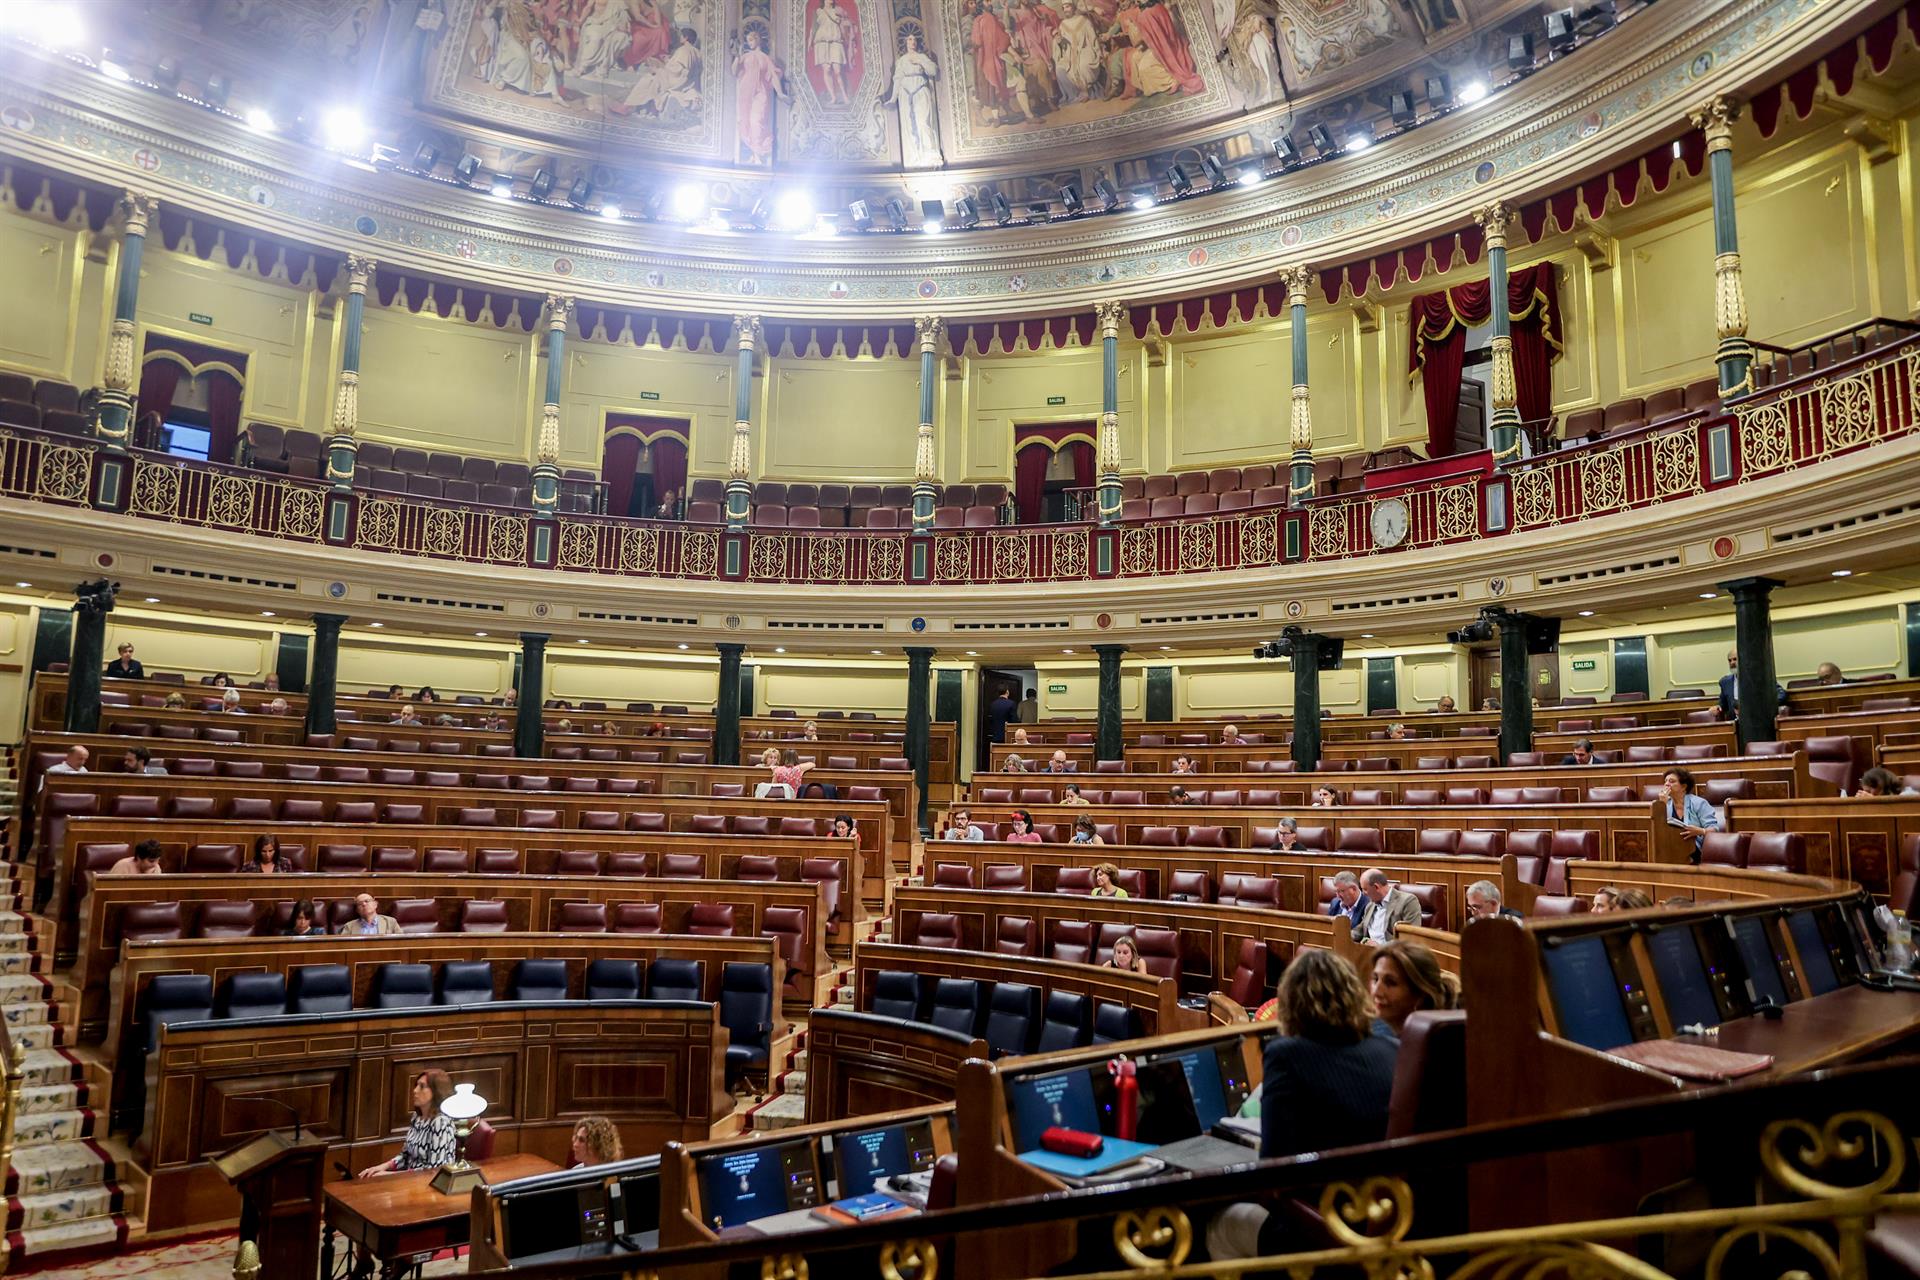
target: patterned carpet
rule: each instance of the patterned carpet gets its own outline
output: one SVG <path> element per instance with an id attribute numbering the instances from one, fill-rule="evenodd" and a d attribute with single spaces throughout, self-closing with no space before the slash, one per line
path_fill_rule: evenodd
<path id="1" fill-rule="evenodd" d="M 38 1280 L 231 1280 L 238 1237 L 232 1233 L 222 1233 L 94 1259 L 88 1262 L 68 1263 L 57 1261 L 43 1263 L 39 1269 L 29 1260 L 21 1269 L 8 1271 L 9 1280 L 15 1276 L 34 1277 Z M 461 1275 L 466 1273 L 465 1257 L 441 1259 L 423 1269 L 426 1277 Z M 281 1280 L 272 1276 L 262 1280 Z"/>

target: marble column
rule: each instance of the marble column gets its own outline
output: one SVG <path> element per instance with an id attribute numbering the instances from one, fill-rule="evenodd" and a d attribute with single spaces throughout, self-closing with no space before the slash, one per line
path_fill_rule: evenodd
<path id="1" fill-rule="evenodd" d="M 559 487 L 560 405 L 565 369 L 565 343 L 575 304 L 573 299 L 550 294 L 546 301 L 547 325 L 545 393 L 536 443 L 536 463 L 532 470 L 533 508 L 537 516 L 551 517 L 557 513 Z"/>
<path id="2" fill-rule="evenodd" d="M 352 489 L 356 469 L 358 384 L 366 292 L 377 265 L 372 258 L 349 254 L 346 265 L 347 289 L 342 315 L 342 357 L 337 379 L 330 434 L 327 444 L 327 478 L 334 489 L 343 491 Z"/>
<path id="3" fill-rule="evenodd" d="M 1750 369 L 1754 351 L 1747 337 L 1749 320 L 1737 234 L 1731 131 L 1739 106 L 1725 96 L 1717 96 L 1691 112 L 1691 123 L 1705 134 L 1711 187 L 1715 251 L 1715 318 L 1718 341 L 1716 357 L 1722 398 L 1748 393 L 1752 388 Z"/>
<path id="4" fill-rule="evenodd" d="M 1310 399 L 1308 382 L 1307 297 L 1314 280 L 1314 273 L 1306 266 L 1295 266 L 1282 275 L 1288 288 L 1292 361 L 1290 432 L 1291 453 L 1288 489 L 1289 506 L 1295 506 L 1314 496 L 1314 469 Z"/>
<path id="5" fill-rule="evenodd" d="M 336 711 L 339 635 L 347 615 L 317 613 L 312 616 L 314 627 L 314 641 L 307 690 L 306 733 L 311 734 L 333 734 L 337 727 Z"/>
<path id="6" fill-rule="evenodd" d="M 933 527 L 937 472 L 934 427 L 935 406 L 939 382 L 938 353 L 945 322 L 937 317 L 922 317 L 916 321 L 920 355 L 920 419 L 917 430 L 915 458 L 915 482 L 913 490 L 912 527 L 915 534 L 930 534 Z"/>
<path id="7" fill-rule="evenodd" d="M 100 695 L 102 683 L 105 615 L 112 610 L 112 596 L 84 589 L 76 594 L 64 726 L 66 733 L 98 733 L 101 706 Z"/>
<path id="8" fill-rule="evenodd" d="M 1488 265 L 1492 335 L 1491 340 L 1491 414 L 1489 440 L 1495 466 L 1513 465 L 1521 460 L 1520 416 L 1517 404 L 1517 385 L 1513 362 L 1506 245 L 1506 232 L 1513 210 L 1503 202 L 1495 202 L 1474 211 L 1474 218 L 1483 231 Z"/>
<path id="9" fill-rule="evenodd" d="M 1532 750 L 1533 712 L 1532 679 L 1527 637 L 1529 616 L 1524 614 L 1506 614 L 1499 621 L 1501 685 L 1500 710 L 1500 752 L 1503 765 L 1516 753 Z"/>
<path id="10" fill-rule="evenodd" d="M 1102 344 L 1102 415 L 1098 427 L 1096 456 L 1097 486 L 1097 503 L 1100 526 L 1110 526 L 1118 523 L 1121 509 L 1120 452 L 1118 407 L 1118 354 L 1120 329 L 1127 316 L 1126 304 L 1115 301 L 1099 303 L 1096 308 Z"/>
<path id="11" fill-rule="evenodd" d="M 1128 646 L 1116 644 L 1095 644 L 1094 648 L 1099 660 L 1096 747 L 1096 760 L 1124 760 L 1124 738 L 1122 726 L 1121 687 L 1121 660 Z"/>
<path id="12" fill-rule="evenodd" d="M 543 753 L 544 655 L 549 635 L 537 633 L 521 633 L 522 651 L 514 732 L 514 752 L 516 756 L 538 759 Z"/>
<path id="13" fill-rule="evenodd" d="M 759 317 L 750 315 L 736 315 L 733 322 L 737 338 L 737 367 L 735 377 L 735 421 L 729 456 L 726 496 L 726 523 L 730 530 L 745 530 L 749 519 L 752 493 L 751 474 L 751 424 L 752 382 L 755 359 L 755 350 L 761 329 Z"/>
<path id="14" fill-rule="evenodd" d="M 1766 577 L 1748 577 L 1718 584 L 1734 599 L 1737 663 L 1735 682 L 1738 736 L 1743 749 L 1749 743 L 1776 740 L 1779 687 L 1776 672 L 1771 631 L 1770 596 L 1784 582 Z"/>
<path id="15" fill-rule="evenodd" d="M 744 644 L 721 642 L 716 645 L 720 661 L 715 707 L 715 729 L 713 759 L 715 765 L 736 765 L 740 763 L 741 725 L 740 674 Z"/>
<path id="16" fill-rule="evenodd" d="M 915 819 L 923 835 L 928 831 L 927 811 L 930 768 L 930 664 L 935 652 L 931 647 L 909 646 L 904 649 L 909 661 L 904 750 L 912 766 L 916 782 L 917 800 Z"/>
<path id="17" fill-rule="evenodd" d="M 1293 652 L 1290 660 L 1295 688 L 1292 721 L 1291 756 L 1300 772 L 1311 772 L 1317 769 L 1321 750 L 1321 715 L 1319 655 L 1322 636 L 1303 632 L 1293 636 Z"/>
<path id="18" fill-rule="evenodd" d="M 113 312 L 95 423 L 96 437 L 105 448 L 119 453 L 134 444 L 135 407 L 141 362 L 136 348 L 137 310 L 145 236 L 158 209 L 158 198 L 145 193 L 126 191 L 118 204 L 124 219 Z"/>

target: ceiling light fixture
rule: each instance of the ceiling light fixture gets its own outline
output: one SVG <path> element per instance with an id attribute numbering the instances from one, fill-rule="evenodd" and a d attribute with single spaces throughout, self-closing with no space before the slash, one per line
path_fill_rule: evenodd
<path id="1" fill-rule="evenodd" d="M 539 200 L 545 200 L 552 191 L 555 185 L 555 179 L 551 170 L 545 167 L 536 168 L 536 173 L 531 181 L 529 193 L 532 198 Z"/>
<path id="2" fill-rule="evenodd" d="M 476 631 L 474 634 L 476 638 L 486 638 L 489 634 L 484 631 Z"/>
<path id="3" fill-rule="evenodd" d="M 784 654 L 787 650 L 782 646 L 778 646 L 774 649 L 776 654 Z"/>
<path id="4" fill-rule="evenodd" d="M 815 221 L 815 205 L 810 195 L 804 190 L 790 190 L 781 194 L 776 200 L 774 213 L 776 225 L 787 231 L 800 231 L 809 228 Z"/>
<path id="5" fill-rule="evenodd" d="M 962 196 L 955 203 L 955 220 L 961 229 L 971 229 L 978 225 L 980 214 L 978 202 L 972 196 Z"/>
<path id="6" fill-rule="evenodd" d="M 1084 212 L 1084 202 L 1078 188 L 1069 182 L 1061 186 L 1060 191 L 1061 202 L 1069 216 L 1077 216 Z"/>
<path id="7" fill-rule="evenodd" d="M 608 202 L 601 206 L 599 213 L 602 218 L 609 221 L 620 221 L 624 215 L 623 207 L 616 203 Z"/>
<path id="8" fill-rule="evenodd" d="M 1488 96 L 1489 90 L 1488 85 L 1483 80 L 1476 80 L 1468 83 L 1460 88 L 1457 97 L 1458 102 L 1464 105 L 1476 103 L 1483 100 Z"/>
<path id="9" fill-rule="evenodd" d="M 1579 616 L 1585 618 L 1595 616 L 1595 611 L 1588 610 L 1579 611 Z"/>
<path id="10" fill-rule="evenodd" d="M 903 201 L 896 197 L 886 199 L 883 206 L 891 222 L 893 231 L 904 231 L 908 229 L 908 220 Z"/>
<path id="11" fill-rule="evenodd" d="M 1147 211 L 1152 209 L 1157 201 L 1157 193 L 1155 189 L 1150 187 L 1144 187 L 1135 190 L 1132 197 L 1131 206 L 1136 211 Z"/>
<path id="12" fill-rule="evenodd" d="M 264 108 L 256 106 L 247 108 L 243 116 L 243 121 L 248 128 L 258 133 L 273 133 L 277 127 L 274 116 Z"/>
<path id="13" fill-rule="evenodd" d="M 271 618 L 276 616 L 274 611 L 264 610 L 259 615 L 266 618 Z"/>
<path id="14" fill-rule="evenodd" d="M 1302 159 L 1297 145 L 1289 134 L 1284 134 L 1272 139 L 1272 148 L 1276 159 L 1284 166 L 1291 166 L 1299 163 Z"/>
<path id="15" fill-rule="evenodd" d="M 1210 154 L 1202 154 L 1202 166 L 1203 172 L 1210 186 L 1216 189 L 1227 186 L 1227 179 L 1223 168 L 1218 159 Z"/>
<path id="16" fill-rule="evenodd" d="M 920 202 L 922 226 L 922 231 L 927 234 L 939 234 L 945 230 L 945 209 L 943 201 L 936 199 L 927 199 Z"/>
<path id="17" fill-rule="evenodd" d="M 1706 600 L 1717 599 L 1717 593 L 1713 592 L 1699 592 L 1699 598 Z"/>
<path id="18" fill-rule="evenodd" d="M 321 119 L 322 135 L 327 148 L 342 151 L 352 151 L 363 145 L 367 132 L 367 125 L 358 111 L 347 106 L 335 106 L 327 110 Z"/>
<path id="19" fill-rule="evenodd" d="M 33 584 L 27 581 L 16 581 L 16 588 L 27 589 L 32 588 Z"/>
<path id="20" fill-rule="evenodd" d="M 1240 170 L 1236 179 L 1237 183 L 1244 187 L 1250 187 L 1258 184 L 1265 179 L 1266 173 L 1256 163 Z"/>
<path id="21" fill-rule="evenodd" d="M 567 197 L 568 203 L 577 208 L 584 208 L 589 202 L 593 193 L 593 184 L 587 176 L 583 175 L 576 178 L 569 187 Z"/>
<path id="22" fill-rule="evenodd" d="M 99 67 L 102 73 L 111 79 L 122 82 L 131 82 L 132 74 L 116 51 L 109 49 L 102 52 Z"/>
<path id="23" fill-rule="evenodd" d="M 490 193 L 493 198 L 504 200 L 510 199 L 513 195 L 513 184 L 510 176 L 503 174 L 495 174 L 490 185 Z"/>
<path id="24" fill-rule="evenodd" d="M 675 188 L 672 204 L 674 216 L 687 221 L 698 221 L 706 211 L 707 201 L 707 193 L 703 185 L 696 182 L 684 182 Z"/>
<path id="25" fill-rule="evenodd" d="M 145 603 L 150 604 L 155 604 L 160 603 L 160 598 L 156 597 L 145 597 Z"/>
<path id="26" fill-rule="evenodd" d="M 1839 569 L 1832 571 L 1831 576 L 1835 578 L 1843 578 L 1852 576 L 1853 571 L 1849 569 Z"/>
<path id="27" fill-rule="evenodd" d="M 677 648 L 683 651 L 689 649 L 689 644 L 683 642 L 683 643 L 678 644 Z"/>
<path id="28" fill-rule="evenodd" d="M 1111 180 L 1105 177 L 1100 177 L 1094 185 L 1094 192 L 1100 199 L 1105 210 L 1111 212 L 1119 208 L 1121 204 L 1121 195 Z"/>
<path id="29" fill-rule="evenodd" d="M 1192 190 L 1192 181 L 1188 176 L 1182 166 L 1176 163 L 1168 167 L 1166 174 L 1167 182 L 1172 189 L 1176 198 L 1183 197 L 1189 194 Z"/>
<path id="30" fill-rule="evenodd" d="M 1321 124 L 1315 124 L 1309 128 L 1308 133 L 1309 142 L 1313 145 L 1320 156 L 1324 157 L 1334 154 L 1337 149 L 1330 132 L 1326 126 Z"/>
<path id="31" fill-rule="evenodd" d="M 1012 221 L 1012 214 L 1011 207 L 1004 195 L 995 190 L 990 197 L 990 201 L 996 222 L 1001 225 L 1006 225 Z"/>
<path id="32" fill-rule="evenodd" d="M 379 621 L 376 621 L 369 623 L 370 628 L 375 629 L 380 629 L 384 627 L 384 623 Z"/>

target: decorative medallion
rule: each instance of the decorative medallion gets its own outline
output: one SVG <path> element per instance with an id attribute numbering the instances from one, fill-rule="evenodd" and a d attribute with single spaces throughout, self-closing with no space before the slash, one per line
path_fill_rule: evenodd
<path id="1" fill-rule="evenodd" d="M 737 290 L 743 296 L 755 296 L 759 291 L 757 280 L 750 278 L 741 278 L 737 283 Z"/>
<path id="2" fill-rule="evenodd" d="M 1112 618 L 1110 614 L 1103 612 L 1096 616 L 1096 625 L 1101 629 L 1109 629 L 1112 625 Z"/>
<path id="3" fill-rule="evenodd" d="M 1303 233 L 1300 227 L 1296 225 L 1288 225 L 1280 231 L 1280 241 L 1283 246 L 1290 247 L 1298 245 L 1302 241 Z"/>
<path id="4" fill-rule="evenodd" d="M 1582 139 L 1589 138 L 1598 133 L 1604 125 L 1604 117 L 1599 111 L 1591 111 L 1583 118 L 1580 126 L 1579 135 Z"/>
<path id="5" fill-rule="evenodd" d="M 1210 256 L 1206 248 L 1197 246 L 1188 253 L 1186 260 L 1188 266 L 1195 268 L 1203 267 L 1209 260 Z"/>
<path id="6" fill-rule="evenodd" d="M 1496 597 L 1502 596 L 1507 592 L 1508 582 L 1504 577 L 1496 577 L 1488 580 L 1488 589 L 1490 594 Z"/>
<path id="7" fill-rule="evenodd" d="M 260 184 L 254 184 L 248 188 L 247 195 L 248 199 L 252 204 L 264 208 L 272 208 L 276 204 L 277 198 L 272 189 Z"/>
<path id="8" fill-rule="evenodd" d="M 911 620 L 910 626 L 912 630 L 917 633 L 921 633 L 925 631 L 927 627 L 927 623 L 925 617 L 916 617 Z"/>
<path id="9" fill-rule="evenodd" d="M 1695 79 L 1701 78 L 1711 71 L 1714 65 L 1714 56 L 1711 50 L 1704 50 L 1693 59 L 1689 69 L 1691 77 Z"/>
<path id="10" fill-rule="evenodd" d="M 937 282 L 931 279 L 924 279 L 917 285 L 917 292 L 921 298 L 934 298 L 940 291 Z"/>
<path id="11" fill-rule="evenodd" d="M 740 615 L 736 614 L 727 614 L 723 619 L 723 624 L 727 630 L 739 630 L 742 621 Z"/>
<path id="12" fill-rule="evenodd" d="M 664 286 L 665 280 L 664 273 L 656 269 L 645 272 L 644 281 L 649 288 L 660 288 Z"/>
<path id="13" fill-rule="evenodd" d="M 1715 539 L 1712 545 L 1712 552 L 1717 559 L 1728 559 L 1735 554 L 1736 546 L 1735 542 L 1731 537 L 1723 535 Z"/>
<path id="14" fill-rule="evenodd" d="M 98 568 L 112 568 L 117 562 L 113 553 L 103 552 L 96 555 L 94 562 Z"/>
<path id="15" fill-rule="evenodd" d="M 141 148 L 132 153 L 131 160 L 134 166 L 145 172 L 151 173 L 160 169 L 162 163 L 161 156 L 151 148 Z"/>
<path id="16" fill-rule="evenodd" d="M 1029 287 L 1028 277 L 1023 274 L 1015 274 L 1008 279 L 1007 285 L 1008 291 L 1017 294 L 1026 292 Z"/>
<path id="17" fill-rule="evenodd" d="M 1284 612 L 1287 618 L 1298 618 L 1304 615 L 1304 607 L 1301 601 L 1291 600 L 1285 603 Z"/>
<path id="18" fill-rule="evenodd" d="M 345 597 L 348 589 L 346 583 L 339 581 L 332 581 L 327 584 L 326 591 L 329 598 L 337 600 Z"/>
<path id="19" fill-rule="evenodd" d="M 531 611 L 533 616 L 543 618 L 548 617 L 551 611 L 551 605 L 544 601 L 533 604 Z"/>
<path id="20" fill-rule="evenodd" d="M 378 223 L 374 218 L 368 215 L 361 215 L 354 220 L 354 228 L 360 235 L 371 236 L 378 231 Z"/>
<path id="21" fill-rule="evenodd" d="M 36 121 L 35 117 L 31 111 L 17 105 L 9 105 L 0 109 L 0 124 L 17 131 L 28 132 L 34 128 Z"/>
<path id="22" fill-rule="evenodd" d="M 1492 180 L 1496 171 L 1495 165 L 1490 161 L 1484 161 L 1474 170 L 1474 181 L 1478 184 L 1484 184 Z"/>
<path id="23" fill-rule="evenodd" d="M 470 239 L 462 239 L 455 242 L 452 250 L 459 258 L 471 260 L 477 255 L 478 251 L 477 245 Z"/>
<path id="24" fill-rule="evenodd" d="M 834 280 L 828 287 L 826 293 L 828 298 L 838 301 L 846 299 L 850 295 L 851 289 L 844 280 Z"/>
<path id="25" fill-rule="evenodd" d="M 555 259 L 553 266 L 554 273 L 563 276 L 571 276 L 575 270 L 573 261 L 569 258 L 562 257 Z"/>

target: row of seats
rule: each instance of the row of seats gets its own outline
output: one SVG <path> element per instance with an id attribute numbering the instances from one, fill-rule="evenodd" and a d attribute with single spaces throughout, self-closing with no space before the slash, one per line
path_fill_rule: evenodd
<path id="1" fill-rule="evenodd" d="M 282 900 L 269 908 L 254 900 L 186 902 L 176 901 L 128 904 L 121 913 L 120 942 L 156 942 L 198 938 L 277 936 L 291 923 L 293 902 Z M 405 934 L 499 934 L 511 931 L 506 902 L 473 898 L 461 901 L 450 922 L 444 916 L 438 898 L 399 898 L 380 904 Z M 556 903 L 555 933 L 663 934 L 662 909 L 659 903 L 627 902 L 608 904 L 571 901 Z M 736 936 L 736 907 L 727 903 L 694 903 L 683 933 L 707 936 Z M 354 898 L 315 899 L 316 923 L 334 932 L 350 924 L 357 916 Z M 791 935 L 804 938 L 803 914 L 799 908 L 767 908 L 763 914 L 779 918 L 767 922 L 760 936 Z"/>
<path id="2" fill-rule="evenodd" d="M 705 966 L 698 960 L 659 958 L 646 965 L 644 986 L 639 961 L 601 958 L 589 962 L 579 998 L 573 995 L 565 960 L 520 959 L 501 991 L 492 961 L 445 961 L 437 967 L 422 963 L 385 963 L 375 971 L 367 1010 L 393 1010 L 485 1004 L 501 999 L 515 1002 L 589 1000 L 702 1002 Z M 143 1051 L 150 1052 L 158 1045 L 160 1028 L 176 1023 L 276 1018 L 291 1015 L 342 1015 L 354 1013 L 351 971 L 345 964 L 299 965 L 288 973 L 236 973 L 224 979 L 216 993 L 211 976 L 199 974 L 156 974 L 144 993 L 142 1013 Z M 727 1076 L 729 1084 L 749 1070 L 765 1067 L 772 1027 L 773 991 L 769 965 L 727 961 L 722 967 L 718 1005 L 720 1021 L 728 1029 Z"/>
<path id="3" fill-rule="evenodd" d="M 1567 787 L 1424 788 L 1402 787 L 1399 800 L 1382 788 L 1351 788 L 1341 799 L 1344 804 L 1362 806 L 1429 804 L 1478 804 L 1511 805 L 1550 804 L 1567 802 Z M 1188 789 L 1187 793 L 1194 805 L 1280 807 L 1283 803 L 1279 790 L 1263 789 Z M 1042 788 L 981 788 L 977 792 L 977 803 L 1037 805 L 1056 803 L 1053 790 Z M 1717 806 L 1731 799 L 1754 799 L 1756 792 L 1751 778 L 1707 778 L 1698 784 L 1704 797 Z M 1582 793 L 1587 802 L 1600 803 L 1659 799 L 1665 790 L 1655 783 L 1635 788 L 1624 786 L 1590 786 Z M 1079 794 L 1091 805 L 1167 805 L 1164 799 L 1147 800 L 1145 791 L 1130 789 L 1102 790 L 1084 787 Z M 1036 824 L 1046 840 L 1045 824 Z"/>
<path id="4" fill-rule="evenodd" d="M 868 1013 L 935 1026 L 961 1035 L 984 1039 L 995 1057 L 1083 1047 L 1138 1038 L 1141 1028 L 1137 1012 L 1125 1006 L 1066 991 L 1043 992 L 1038 986 L 926 975 L 887 969 L 876 973 Z"/>
<path id="5" fill-rule="evenodd" d="M 366 488 L 376 491 L 520 508 L 531 506 L 532 467 L 524 462 L 494 460 L 361 440 L 356 453 L 356 473 Z M 240 465 L 259 470 L 317 480 L 325 475 L 326 441 L 317 433 L 256 422 L 246 427 L 240 445 Z M 569 469 L 562 472 L 560 482 L 560 510 L 588 514 L 598 510 L 599 479 L 592 471 Z"/>
<path id="6" fill-rule="evenodd" d="M 1716 411 L 1721 400 L 1717 378 L 1708 377 L 1677 387 L 1664 388 L 1644 397 L 1626 397 L 1599 408 L 1581 410 L 1568 414 L 1564 422 L 1562 436 L 1566 442 L 1575 444 L 1636 431 L 1646 427 L 1664 425 L 1695 413 Z"/>
<path id="7" fill-rule="evenodd" d="M 51 379 L 36 380 L 25 374 L 0 371 L 0 426 L 36 429 L 63 435 L 84 437 L 91 434 L 89 422 L 79 410 L 79 392 L 77 388 L 62 381 Z"/>

